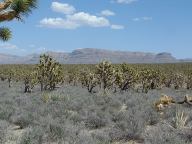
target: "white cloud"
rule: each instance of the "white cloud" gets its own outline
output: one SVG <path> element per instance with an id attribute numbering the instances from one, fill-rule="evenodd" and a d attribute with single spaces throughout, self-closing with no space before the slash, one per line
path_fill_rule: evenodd
<path id="1" fill-rule="evenodd" d="M 40 21 L 40 25 L 44 27 L 55 28 L 71 29 L 75 29 L 82 26 L 99 27 L 106 27 L 110 26 L 110 22 L 105 18 L 103 17 L 99 17 L 82 12 L 81 12 L 71 15 L 67 15 L 66 18 L 45 18 Z"/>
<path id="2" fill-rule="evenodd" d="M 131 4 L 138 1 L 139 0 L 115 0 L 115 2 L 123 4 L 123 3 L 126 4 Z"/>
<path id="3" fill-rule="evenodd" d="M 111 29 L 114 29 L 119 30 L 124 29 L 124 26 L 120 25 L 111 25 Z"/>
<path id="4" fill-rule="evenodd" d="M 150 21 L 154 18 L 150 17 L 141 17 L 139 18 L 138 16 L 137 18 L 133 18 L 133 21 Z"/>
<path id="5" fill-rule="evenodd" d="M 80 26 L 76 23 L 71 21 L 70 21 L 66 19 L 60 18 L 45 18 L 40 21 L 40 26 L 45 27 L 51 28 L 55 28 L 70 29 L 74 29 Z"/>
<path id="6" fill-rule="evenodd" d="M 53 10 L 58 12 L 62 12 L 65 14 L 63 18 L 62 17 L 54 18 L 43 18 L 40 22 L 40 27 L 54 28 L 67 29 L 75 29 L 81 27 L 87 26 L 92 27 L 110 27 L 114 29 L 123 29 L 119 27 L 114 25 L 112 27 L 112 25 L 108 19 L 102 16 L 98 16 L 90 14 L 91 13 L 81 12 L 75 12 L 75 8 L 74 7 L 69 5 L 70 4 L 64 4 L 56 2 L 53 2 L 52 4 L 52 8 Z M 115 13 L 111 11 L 107 10 L 103 10 L 105 11 L 102 11 L 103 15 L 107 16 L 111 15 L 115 15 Z M 68 11 L 66 10 L 67 8 L 65 7 L 70 7 Z"/>
<path id="7" fill-rule="evenodd" d="M 15 45 L 8 43 L 4 43 L 6 44 L 0 44 L 0 49 L 13 50 L 18 50 L 19 48 Z"/>
<path id="8" fill-rule="evenodd" d="M 67 20 L 74 22 L 79 25 L 83 26 L 85 25 L 93 27 L 106 27 L 110 25 L 110 24 L 109 20 L 103 17 L 98 17 L 94 15 L 90 15 L 89 13 L 81 12 L 77 13 L 73 14 L 75 15 L 71 15 L 67 16 Z"/>
<path id="9" fill-rule="evenodd" d="M 108 10 L 103 10 L 102 12 L 101 10 L 101 15 L 106 16 L 114 16 L 116 14 L 112 11 Z"/>
<path id="10" fill-rule="evenodd" d="M 52 2 L 52 6 L 51 7 L 53 11 L 65 14 L 71 14 L 75 13 L 76 9 L 72 6 L 68 4 L 64 3 L 54 2 Z"/>
<path id="11" fill-rule="evenodd" d="M 17 51 L 22 52 L 26 50 L 24 49 L 22 49 L 17 46 L 13 44 L 7 43 L 2 43 L 4 44 L 0 44 L 0 49 L 3 49 L 7 51 L 16 51 L 19 52 Z"/>

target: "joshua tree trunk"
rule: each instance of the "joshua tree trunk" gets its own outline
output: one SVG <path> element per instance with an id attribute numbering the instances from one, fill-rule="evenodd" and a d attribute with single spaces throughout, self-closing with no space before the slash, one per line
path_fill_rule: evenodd
<path id="1" fill-rule="evenodd" d="M 8 78 L 9 88 L 11 87 L 11 78 Z"/>
<path id="2" fill-rule="evenodd" d="M 41 87 L 41 91 L 45 90 L 44 89 L 44 87 L 43 82 L 40 83 Z"/>

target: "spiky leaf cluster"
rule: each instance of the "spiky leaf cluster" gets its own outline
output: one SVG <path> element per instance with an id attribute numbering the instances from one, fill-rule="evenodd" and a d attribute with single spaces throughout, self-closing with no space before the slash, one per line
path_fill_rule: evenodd
<path id="1" fill-rule="evenodd" d="M 16 19 L 22 21 L 23 21 L 23 17 L 26 16 L 27 16 L 31 13 L 33 9 L 37 7 L 37 0 L 5 0 L 1 2 L 0 3 L 0 22 L 9 21 L 14 20 L 12 19 Z M 8 29 L 10 28 L 3 27 L 1 28 L 0 29 L 0 39 L 4 41 L 6 41 L 10 39 L 12 35 L 10 30 Z"/>

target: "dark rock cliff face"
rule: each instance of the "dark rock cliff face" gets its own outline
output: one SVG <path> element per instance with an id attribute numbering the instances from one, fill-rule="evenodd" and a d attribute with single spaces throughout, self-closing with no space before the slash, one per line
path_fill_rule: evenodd
<path id="1" fill-rule="evenodd" d="M 161 63 L 170 62 L 177 62 L 176 58 L 175 58 L 169 53 L 163 52 L 165 53 L 160 53 L 156 55 L 155 60 L 157 63 Z"/>
<path id="2" fill-rule="evenodd" d="M 54 52 L 46 52 L 48 53 L 45 53 L 50 55 L 54 58 L 61 63 L 66 64 L 94 64 L 99 62 L 103 60 L 109 60 L 113 63 L 121 63 L 125 62 L 130 63 L 168 63 L 181 62 L 185 62 L 185 60 L 178 60 L 175 58 L 169 53 L 164 52 L 162 53 L 156 54 L 152 53 L 138 52 L 118 51 L 113 51 L 101 49 L 85 48 L 83 49 L 77 49 L 70 53 Z M 0 64 L 8 64 L 13 63 L 13 64 L 17 63 L 24 64 L 33 64 L 38 63 L 39 59 L 39 54 L 33 54 L 26 56 L 22 57 L 9 55 L 0 54 Z"/>

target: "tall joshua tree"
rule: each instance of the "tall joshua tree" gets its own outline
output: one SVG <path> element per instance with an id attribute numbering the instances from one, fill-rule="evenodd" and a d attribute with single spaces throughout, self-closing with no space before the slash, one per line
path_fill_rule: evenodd
<path id="1" fill-rule="evenodd" d="M 16 19 L 20 21 L 23 21 L 24 16 L 27 16 L 33 11 L 31 10 L 37 7 L 37 0 L 0 0 L 0 23 L 7 21 L 12 21 L 10 20 Z M 0 27 L 0 38 L 2 41 L 6 41 L 8 40 L 12 37 L 11 30 L 9 28 L 5 27 Z"/>
<path id="2" fill-rule="evenodd" d="M 41 87 L 41 91 L 47 90 L 50 89 L 48 90 L 53 90 L 55 89 L 57 84 L 61 82 L 62 78 L 62 72 L 61 65 L 48 55 L 43 54 L 43 55 L 40 56 L 40 62 L 37 67 L 36 70 L 36 76 L 35 76 L 37 79 L 38 83 L 40 83 Z"/>

